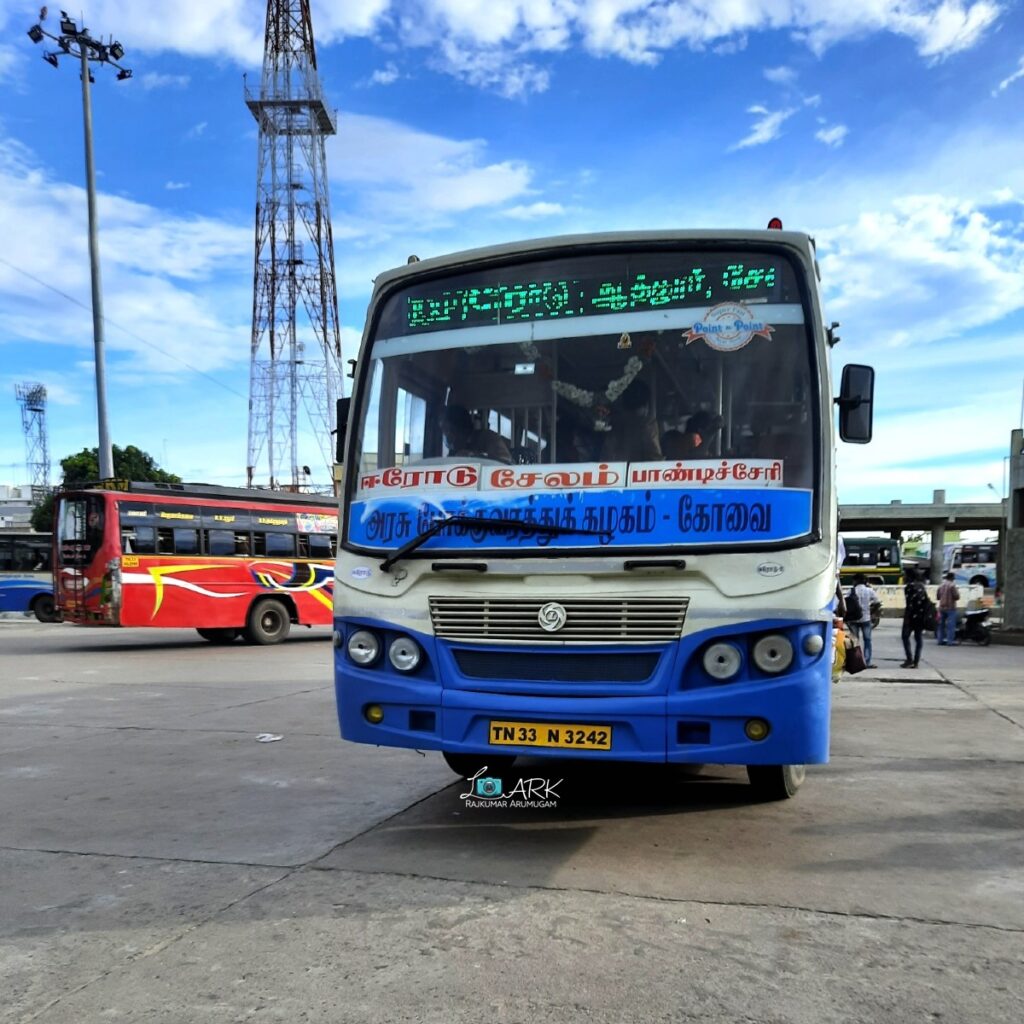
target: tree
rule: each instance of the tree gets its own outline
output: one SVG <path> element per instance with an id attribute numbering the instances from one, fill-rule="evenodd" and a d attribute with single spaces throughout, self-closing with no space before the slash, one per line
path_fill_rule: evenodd
<path id="1" fill-rule="evenodd" d="M 150 454 L 132 445 L 122 448 L 114 444 L 112 453 L 115 478 L 126 480 L 175 483 L 181 483 L 181 478 L 160 468 Z M 61 459 L 63 474 L 62 486 L 66 488 L 99 480 L 98 448 L 83 449 L 79 452 Z M 53 499 L 52 495 L 33 510 L 31 521 L 32 529 L 44 532 L 51 532 L 53 528 Z"/>

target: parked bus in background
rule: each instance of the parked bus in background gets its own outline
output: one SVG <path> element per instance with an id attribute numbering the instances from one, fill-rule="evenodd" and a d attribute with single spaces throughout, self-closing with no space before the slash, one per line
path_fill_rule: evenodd
<path id="1" fill-rule="evenodd" d="M 193 628 L 207 641 L 226 644 L 239 636 L 259 645 L 284 641 L 292 624 L 321 625 L 330 624 L 337 525 L 336 501 L 310 495 L 188 484 L 110 482 L 104 487 L 65 491 L 58 495 L 55 516 L 55 577 L 59 607 L 66 620 L 80 625 Z"/>
<path id="2" fill-rule="evenodd" d="M 743 764 L 756 791 L 775 799 L 793 795 L 806 765 L 828 760 L 832 610 L 837 574 L 831 329 L 823 327 L 813 241 L 803 234 L 771 230 L 617 233 L 523 242 L 414 262 L 376 278 L 347 416 L 339 414 L 339 458 L 345 469 L 335 595 L 335 681 L 342 736 L 361 743 L 439 750 L 459 775 L 499 774 L 521 754 L 654 762 Z M 840 430 L 847 441 L 870 440 L 872 369 L 847 365 L 840 398 Z"/>
<path id="3" fill-rule="evenodd" d="M 902 579 L 902 569 L 900 541 L 886 537 L 874 538 L 852 537 L 844 535 L 845 557 L 840 571 L 841 581 L 844 585 L 852 584 L 854 577 L 862 572 L 870 585 L 898 585 Z"/>
<path id="4" fill-rule="evenodd" d="M 963 585 L 975 584 L 988 588 L 995 588 L 997 578 L 998 542 L 955 542 L 944 546 L 944 572 L 953 572 L 956 583 Z"/>
<path id="5" fill-rule="evenodd" d="M 0 531 L 0 612 L 31 612 L 41 622 L 60 621 L 53 594 L 52 575 L 52 534 L 6 529 Z"/>

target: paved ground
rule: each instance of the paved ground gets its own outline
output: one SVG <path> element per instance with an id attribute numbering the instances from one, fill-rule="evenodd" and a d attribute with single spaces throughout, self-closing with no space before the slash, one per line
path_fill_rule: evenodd
<path id="1" fill-rule="evenodd" d="M 814 770 L 794 802 L 752 805 L 740 771 L 708 768 L 698 777 L 648 770 L 557 768 L 563 799 L 557 810 L 467 810 L 439 756 L 350 746 L 338 740 L 329 675 L 330 645 L 323 630 L 274 649 L 212 648 L 187 634 L 97 631 L 6 619 L 0 626 L 0 1019 L 21 1022 L 498 1022 L 502 1021 L 1019 1022 L 1024 994 L 1024 650 L 930 647 L 918 671 L 898 669 L 897 624 L 885 623 L 875 635 L 879 671 L 846 678 L 836 690 L 832 764 Z M 257 743 L 263 731 L 284 735 L 280 743 Z"/>

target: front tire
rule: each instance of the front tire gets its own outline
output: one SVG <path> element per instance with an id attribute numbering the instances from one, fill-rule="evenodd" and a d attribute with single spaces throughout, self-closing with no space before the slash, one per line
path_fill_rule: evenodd
<path id="1" fill-rule="evenodd" d="M 46 623 L 51 623 L 59 621 L 59 616 L 53 596 L 44 594 L 39 596 L 34 599 L 31 605 L 31 610 L 38 621 Z"/>
<path id="2" fill-rule="evenodd" d="M 517 758 L 513 755 L 499 755 L 491 756 L 479 754 L 464 754 L 443 752 L 444 760 L 455 774 L 466 779 L 471 778 L 486 768 L 488 773 L 499 774 L 512 768 Z"/>
<path id="3" fill-rule="evenodd" d="M 748 779 L 756 794 L 761 800 L 774 801 L 792 798 L 805 780 L 806 770 L 804 765 L 747 765 Z"/>
<path id="4" fill-rule="evenodd" d="M 291 624 L 288 611 L 282 603 L 274 599 L 261 599 L 251 607 L 244 635 L 249 642 L 261 646 L 273 645 L 281 642 L 287 638 Z"/>
<path id="5" fill-rule="evenodd" d="M 241 631 L 235 628 L 197 628 L 196 631 L 200 637 L 214 644 L 221 645 L 232 643 L 236 639 Z"/>

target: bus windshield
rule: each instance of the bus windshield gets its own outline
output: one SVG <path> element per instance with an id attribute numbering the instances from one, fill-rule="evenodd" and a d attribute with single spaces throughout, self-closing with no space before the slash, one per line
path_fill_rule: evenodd
<path id="1" fill-rule="evenodd" d="M 356 439 L 348 538 L 357 547 L 380 548 L 403 544 L 448 514 L 482 515 L 604 531 L 603 546 L 648 546 L 795 540 L 810 534 L 817 465 L 817 385 L 811 322 L 798 267 L 778 253 L 712 250 L 615 252 L 501 265 L 417 281 L 390 294 L 371 329 Z M 474 532 L 470 527 L 442 531 L 425 546 L 436 549 L 596 546 L 591 535 Z"/>

